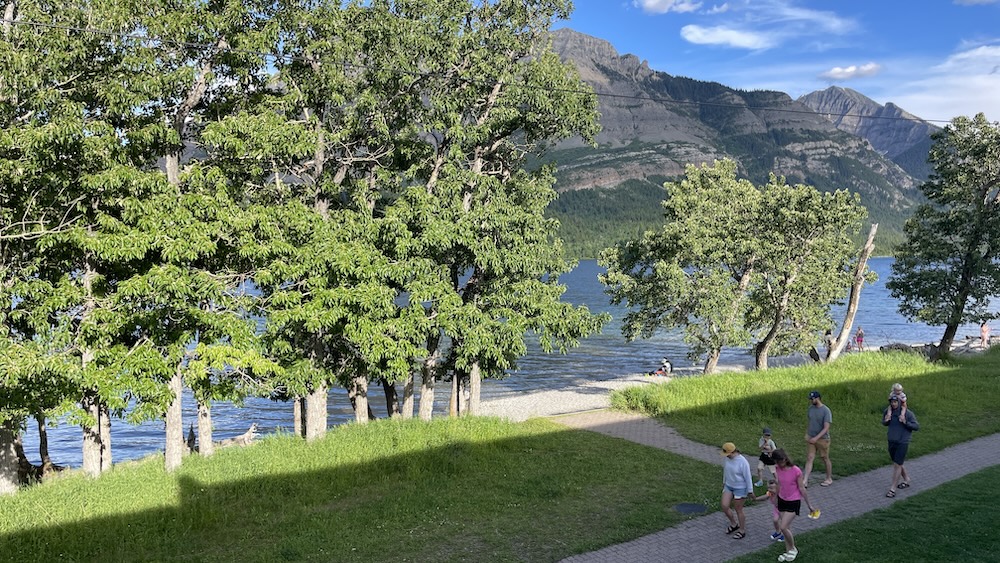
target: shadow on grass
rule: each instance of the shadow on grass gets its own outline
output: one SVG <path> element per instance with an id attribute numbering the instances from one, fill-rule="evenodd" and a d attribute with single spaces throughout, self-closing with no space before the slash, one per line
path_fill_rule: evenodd
<path id="1" fill-rule="evenodd" d="M 0 559 L 8 561 L 288 561 L 311 560 L 336 561 L 552 561 L 651 533 L 688 519 L 670 507 L 680 503 L 717 503 L 720 469 L 650 448 L 581 431 L 566 431 L 543 419 L 517 425 L 493 419 L 464 419 L 455 421 L 386 421 L 334 429 L 325 439 L 308 445 L 288 436 L 268 439 L 247 450 L 221 452 L 214 459 L 189 458 L 176 476 L 164 474 L 155 459 L 119 469 L 93 482 L 75 477 L 22 492 L 0 511 L 0 520 L 22 516 L 25 530 L 0 537 Z M 151 489 L 176 490 L 175 497 L 136 502 L 120 479 L 133 470 L 145 473 Z M 53 524 L 51 502 L 84 503 L 87 507 L 78 521 Z"/>

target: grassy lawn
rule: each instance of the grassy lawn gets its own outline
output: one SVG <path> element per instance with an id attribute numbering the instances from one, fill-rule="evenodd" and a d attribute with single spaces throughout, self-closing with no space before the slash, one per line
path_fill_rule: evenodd
<path id="1" fill-rule="evenodd" d="M 174 476 L 163 473 L 161 457 L 122 465 L 96 481 L 70 474 L 0 501 L 0 560 L 7 561 L 394 561 L 550 561 L 631 539 L 677 524 L 685 518 L 670 507 L 682 502 L 706 503 L 717 510 L 720 475 L 718 467 L 586 431 L 571 431 L 542 419 L 517 424 L 487 418 L 404 422 L 385 420 L 363 426 L 351 425 L 334 428 L 324 440 L 307 445 L 290 436 L 267 438 L 252 448 L 223 450 L 210 460 L 190 456 Z"/>
<path id="2" fill-rule="evenodd" d="M 544 419 L 518 423 L 481 419 L 386 421 L 336 427 L 322 440 L 308 445 L 290 435 L 270 437 L 251 448 L 223 450 L 210 460 L 190 456 L 176 474 L 164 474 L 161 457 L 122 464 L 96 481 L 72 472 L 0 500 L 0 561 L 551 561 L 636 538 L 677 524 L 686 518 L 671 507 L 679 503 L 702 503 L 717 511 L 722 468 L 591 432 L 570 430 Z M 714 445 L 730 440 L 752 453 L 762 425 L 773 427 L 775 440 L 801 464 L 808 390 L 819 389 L 833 412 L 834 474 L 842 476 L 887 465 L 880 414 L 892 382 L 901 381 L 922 427 L 909 450 L 914 457 L 1000 430 L 1000 412 L 994 406 L 1000 374 L 1000 348 L 991 353 L 932 365 L 908 354 L 853 354 L 830 365 L 687 378 L 615 393 L 612 402 L 656 415 L 691 439 Z M 995 467 L 895 504 L 891 508 L 796 538 L 807 561 L 996 560 L 997 541 L 989 532 L 999 524 L 990 493 L 1000 474 Z M 774 560 L 780 547 L 774 546 L 746 560 Z"/>
<path id="3" fill-rule="evenodd" d="M 902 382 L 909 404 L 922 426 L 910 445 L 909 458 L 941 450 L 950 445 L 1000 431 L 1000 410 L 996 406 L 1000 376 L 1000 348 L 994 348 L 990 353 L 959 358 L 938 364 L 928 364 L 916 355 L 869 353 L 847 355 L 832 364 L 773 369 L 762 372 L 732 372 L 708 376 L 675 379 L 669 383 L 636 387 L 615 392 L 611 398 L 615 407 L 640 410 L 654 416 L 692 440 L 714 445 L 732 441 L 744 452 L 755 453 L 762 426 L 770 426 L 776 444 L 785 449 L 800 467 L 806 459 L 804 439 L 809 390 L 818 389 L 833 413 L 831 452 L 835 477 L 855 474 L 888 464 L 881 416 L 892 382 Z"/>

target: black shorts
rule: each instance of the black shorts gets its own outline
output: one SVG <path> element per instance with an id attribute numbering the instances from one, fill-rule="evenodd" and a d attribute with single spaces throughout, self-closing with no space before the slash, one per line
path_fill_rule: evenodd
<path id="1" fill-rule="evenodd" d="M 801 499 L 797 500 L 786 500 L 778 496 L 777 503 L 777 508 L 779 512 L 792 512 L 797 515 L 801 514 L 800 513 L 801 503 Z"/>
<path id="2" fill-rule="evenodd" d="M 773 459 L 770 455 L 762 454 L 758 457 L 760 462 L 767 466 L 772 466 L 776 464 Z"/>
<path id="3" fill-rule="evenodd" d="M 888 444 L 888 451 L 890 459 L 894 464 L 903 465 L 908 451 L 908 443 L 889 441 Z"/>

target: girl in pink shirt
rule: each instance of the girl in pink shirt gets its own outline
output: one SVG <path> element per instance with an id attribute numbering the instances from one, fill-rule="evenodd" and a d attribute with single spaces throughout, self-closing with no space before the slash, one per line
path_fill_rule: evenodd
<path id="1" fill-rule="evenodd" d="M 809 501 L 801 469 L 794 464 L 783 449 L 779 449 L 772 452 L 772 457 L 775 462 L 777 493 L 777 507 L 780 515 L 779 528 L 784 537 L 786 552 L 778 557 L 779 562 L 794 561 L 798 553 L 790 527 L 793 520 L 800 512 L 801 504 L 804 499 L 811 513 L 817 510 Z"/>

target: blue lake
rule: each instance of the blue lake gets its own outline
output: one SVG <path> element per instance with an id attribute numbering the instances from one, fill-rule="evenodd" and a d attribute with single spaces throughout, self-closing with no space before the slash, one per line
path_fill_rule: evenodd
<path id="1" fill-rule="evenodd" d="M 519 361 L 519 370 L 505 380 L 484 382 L 482 395 L 484 399 L 541 389 L 556 389 L 569 378 L 611 379 L 626 374 L 647 372 L 656 368 L 664 355 L 670 357 L 677 369 L 696 368 L 685 357 L 686 349 L 679 332 L 657 334 L 652 339 L 626 342 L 621 335 L 621 321 L 626 309 L 610 305 L 597 276 L 602 270 L 593 260 L 581 262 L 575 270 L 563 276 L 561 281 L 568 287 L 563 299 L 571 303 L 585 305 L 593 312 L 609 312 L 613 318 L 601 334 L 585 339 L 579 347 L 564 355 L 542 353 L 530 342 L 528 355 Z M 879 281 L 863 288 L 858 312 L 853 327 L 864 327 L 867 345 L 874 347 L 891 342 L 923 343 L 939 341 L 944 328 L 910 322 L 898 314 L 896 302 L 884 287 L 892 262 L 892 258 L 873 258 L 868 265 L 879 275 Z M 217 440 L 243 433 L 255 421 L 261 433 L 270 433 L 280 428 L 290 431 L 292 424 L 292 405 L 263 399 L 249 399 L 241 409 L 225 402 L 213 405 L 214 434 Z M 115 420 L 112 424 L 112 454 L 115 462 L 138 458 L 162 450 L 164 441 L 164 424 L 160 421 L 134 426 Z M 82 463 L 81 432 L 78 427 L 64 425 L 49 429 L 50 452 L 55 463 L 75 467 Z M 330 424 L 339 424 L 354 419 L 346 394 L 341 388 L 331 391 L 329 411 Z M 370 401 L 377 416 L 384 417 L 386 413 L 381 387 L 376 385 L 370 389 Z M 25 436 L 25 448 L 29 459 L 38 464 L 36 430 L 30 427 Z M 438 385 L 435 404 L 436 413 L 446 412 L 449 398 L 449 384 Z M 726 349 L 719 363 L 745 362 L 750 352 L 741 349 Z M 184 398 L 185 429 L 196 421 L 193 401 L 189 395 Z M 978 325 L 960 326 L 955 342 L 970 337 L 979 339 Z M 842 320 L 843 307 L 834 310 L 834 320 Z M 993 302 L 993 310 L 1000 310 L 1000 303 Z"/>

